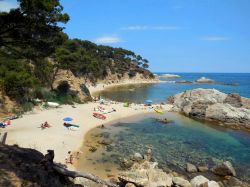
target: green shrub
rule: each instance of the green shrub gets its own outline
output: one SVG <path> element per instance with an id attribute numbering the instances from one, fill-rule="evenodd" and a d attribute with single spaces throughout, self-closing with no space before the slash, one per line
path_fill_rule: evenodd
<path id="1" fill-rule="evenodd" d="M 31 102 L 26 102 L 22 105 L 21 105 L 23 112 L 27 112 L 32 110 L 34 106 L 35 105 Z"/>

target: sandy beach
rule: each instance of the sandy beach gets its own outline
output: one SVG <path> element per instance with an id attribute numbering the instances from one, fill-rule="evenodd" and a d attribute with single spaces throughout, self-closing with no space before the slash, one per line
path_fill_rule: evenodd
<path id="1" fill-rule="evenodd" d="M 12 121 L 12 124 L 1 130 L 1 132 L 8 132 L 7 142 L 6 143 L 11 145 L 16 144 L 22 147 L 31 148 L 38 150 L 45 154 L 48 149 L 51 149 L 55 151 L 55 161 L 58 162 L 65 163 L 65 159 L 68 151 L 75 152 L 79 150 L 84 142 L 84 137 L 89 130 L 98 126 L 116 121 L 123 118 L 154 112 L 154 110 L 140 105 L 133 104 L 129 107 L 124 107 L 122 103 L 114 102 L 110 102 L 106 105 L 102 105 L 106 110 L 111 111 L 113 108 L 117 111 L 106 114 L 107 120 L 101 120 L 93 117 L 94 108 L 97 108 L 101 104 L 93 102 L 90 102 L 86 104 L 76 104 L 74 109 L 71 105 L 64 105 L 59 108 L 39 111 L 34 111 L 31 113 L 23 115 L 23 117 Z M 75 119 L 71 122 L 80 126 L 77 130 L 70 130 L 63 126 L 64 121 L 63 120 L 66 116 Z M 46 121 L 53 127 L 47 128 L 42 130 L 39 126 Z M 103 85 L 99 85 L 94 89 L 90 89 L 92 94 L 103 89 Z M 162 105 L 164 111 L 169 111 L 172 105 Z M 130 82 L 125 84 L 131 84 Z"/>
<path id="2" fill-rule="evenodd" d="M 139 79 L 126 79 L 126 80 L 118 82 L 118 83 L 107 84 L 105 83 L 98 83 L 96 86 L 90 85 L 87 86 L 91 94 L 92 95 L 93 95 L 105 89 L 117 86 L 122 86 L 134 84 L 153 84 L 163 82 L 165 82 L 158 79 L 147 80 Z"/>

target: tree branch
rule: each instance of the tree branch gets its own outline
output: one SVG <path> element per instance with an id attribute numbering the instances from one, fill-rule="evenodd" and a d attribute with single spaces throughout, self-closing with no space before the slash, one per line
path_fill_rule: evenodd
<path id="1" fill-rule="evenodd" d="M 56 170 L 59 173 L 63 175 L 65 175 L 69 177 L 75 178 L 78 177 L 82 177 L 90 180 L 95 182 L 99 184 L 105 185 L 109 187 L 119 187 L 118 185 L 110 183 L 101 179 L 94 175 L 88 173 L 82 172 L 71 171 L 66 169 L 62 167 L 57 164 L 54 163 L 53 167 L 55 171 Z"/>

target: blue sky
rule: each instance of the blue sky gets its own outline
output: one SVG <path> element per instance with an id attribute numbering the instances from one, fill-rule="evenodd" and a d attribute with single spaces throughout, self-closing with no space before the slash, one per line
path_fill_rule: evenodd
<path id="1" fill-rule="evenodd" d="M 61 2 L 71 19 L 66 26 L 65 32 L 72 38 L 77 38 L 90 40 L 96 43 L 126 48 L 134 51 L 150 61 L 150 70 L 158 72 L 250 72 L 250 1 L 248 0 L 104 0 L 62 0 Z M 0 2 L 0 9 L 4 8 L 1 3 L 5 2 L 14 4 L 14 0 L 5 0 Z"/>

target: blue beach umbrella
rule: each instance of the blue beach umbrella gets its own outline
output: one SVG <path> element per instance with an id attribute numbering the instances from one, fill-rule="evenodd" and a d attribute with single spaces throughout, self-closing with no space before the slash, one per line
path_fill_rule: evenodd
<path id="1" fill-rule="evenodd" d="M 152 104 L 153 101 L 151 100 L 145 100 L 145 103 L 148 104 Z"/>
<path id="2" fill-rule="evenodd" d="M 74 119 L 70 117 L 67 117 L 62 120 L 67 121 L 72 121 Z"/>

